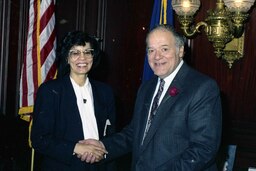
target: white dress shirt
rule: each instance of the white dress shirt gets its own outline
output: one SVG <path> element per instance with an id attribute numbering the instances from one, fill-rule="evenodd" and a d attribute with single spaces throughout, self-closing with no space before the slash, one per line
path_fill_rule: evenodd
<path id="1" fill-rule="evenodd" d="M 176 68 L 170 75 L 165 78 L 164 79 L 165 82 L 163 91 L 159 99 L 159 103 L 158 106 L 159 106 L 168 89 L 171 83 L 179 70 L 184 62 L 183 59 Z M 153 97 L 155 97 L 156 94 L 160 85 L 160 78 L 158 78 L 158 82 L 154 93 Z M 154 98 L 152 98 L 150 108 L 151 110 L 153 101 Z M 148 119 L 149 119 L 150 113 L 152 111 L 149 111 L 148 115 Z"/>
<path id="2" fill-rule="evenodd" d="M 75 93 L 77 101 L 77 104 L 81 118 L 82 122 L 84 137 L 84 139 L 92 138 L 93 139 L 99 139 L 98 130 L 97 124 L 94 111 L 94 106 L 93 95 L 91 85 L 89 79 L 90 78 L 87 78 L 85 84 L 82 86 L 80 86 L 70 77 Z"/>

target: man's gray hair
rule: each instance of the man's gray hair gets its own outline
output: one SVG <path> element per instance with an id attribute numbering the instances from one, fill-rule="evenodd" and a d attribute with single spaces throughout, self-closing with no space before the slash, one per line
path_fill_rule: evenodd
<path id="1" fill-rule="evenodd" d="M 177 32 L 171 25 L 165 24 L 161 24 L 156 26 L 147 34 L 146 41 L 147 45 L 148 43 L 148 38 L 151 33 L 157 30 L 167 31 L 171 33 L 174 37 L 176 41 L 175 43 L 177 48 L 179 48 L 183 46 L 185 46 L 186 39 L 185 36 L 182 35 Z"/>

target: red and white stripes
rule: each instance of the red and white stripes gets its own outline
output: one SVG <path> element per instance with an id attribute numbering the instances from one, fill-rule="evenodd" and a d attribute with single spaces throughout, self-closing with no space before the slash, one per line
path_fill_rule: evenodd
<path id="1" fill-rule="evenodd" d="M 56 44 L 55 21 L 55 0 L 30 0 L 29 19 L 28 31 L 27 38 L 27 42 L 24 53 L 24 58 L 22 68 L 20 83 L 20 98 L 19 102 L 20 106 L 19 113 L 22 119 L 29 121 L 31 119 L 29 114 L 33 113 L 33 109 L 34 101 L 36 96 L 36 92 L 40 84 L 48 80 L 53 79 L 56 73 L 56 67 L 54 62 L 56 57 Z"/>

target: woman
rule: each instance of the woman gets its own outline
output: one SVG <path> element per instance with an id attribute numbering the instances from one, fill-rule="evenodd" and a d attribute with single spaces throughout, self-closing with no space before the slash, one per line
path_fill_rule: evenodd
<path id="1" fill-rule="evenodd" d="M 107 164 L 92 164 L 81 161 L 76 155 L 86 154 L 96 158 L 97 161 L 103 158 L 104 154 L 107 153 L 105 150 L 92 145 L 81 143 L 78 141 L 90 138 L 96 139 L 100 139 L 109 134 L 114 133 L 115 113 L 114 97 L 111 88 L 105 84 L 88 78 L 88 73 L 98 63 L 100 50 L 97 40 L 83 32 L 76 31 L 68 33 L 63 40 L 59 50 L 58 57 L 59 65 L 58 72 L 58 76 L 56 80 L 52 80 L 42 84 L 38 90 L 33 116 L 33 123 L 31 135 L 32 145 L 36 152 L 42 154 L 43 160 L 40 167 L 42 170 L 81 171 L 88 170 L 92 171 L 99 170 L 114 170 Z"/>

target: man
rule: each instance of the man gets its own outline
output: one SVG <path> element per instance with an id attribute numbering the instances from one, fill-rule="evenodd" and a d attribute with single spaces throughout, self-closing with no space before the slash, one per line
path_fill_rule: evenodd
<path id="1" fill-rule="evenodd" d="M 132 150 L 132 170 L 137 171 L 199 171 L 218 171 L 215 162 L 215 157 L 218 151 L 221 135 L 221 125 L 222 121 L 219 89 L 215 81 L 208 77 L 194 70 L 183 62 L 185 39 L 176 32 L 171 26 L 165 25 L 160 25 L 151 30 L 146 39 L 149 64 L 156 76 L 147 82 L 141 85 L 138 92 L 132 122 L 120 132 L 109 138 L 103 139 L 102 142 L 108 152 L 106 159 L 117 157 Z M 91 140 L 87 140 L 86 143 L 100 144 L 101 143 Z M 84 156 L 78 156 L 83 160 L 88 159 Z M 158 103 L 153 102 L 156 95 Z M 159 88 L 162 94 L 157 93 Z"/>

